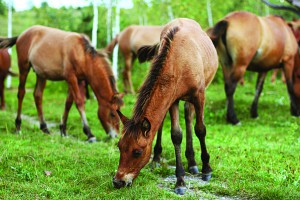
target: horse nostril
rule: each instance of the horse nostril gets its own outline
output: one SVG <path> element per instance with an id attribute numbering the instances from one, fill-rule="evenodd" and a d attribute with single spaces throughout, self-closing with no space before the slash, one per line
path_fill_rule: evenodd
<path id="1" fill-rule="evenodd" d="M 113 179 L 113 184 L 115 188 L 119 189 L 125 186 L 126 185 L 125 181 L 121 180 L 116 180 L 114 177 Z"/>

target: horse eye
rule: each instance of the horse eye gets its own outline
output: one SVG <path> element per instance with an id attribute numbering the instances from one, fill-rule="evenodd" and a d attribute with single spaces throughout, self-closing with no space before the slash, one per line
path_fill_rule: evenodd
<path id="1" fill-rule="evenodd" d="M 133 149 L 133 157 L 136 158 L 140 157 L 142 154 L 143 150 L 139 150 L 135 149 L 134 151 Z"/>

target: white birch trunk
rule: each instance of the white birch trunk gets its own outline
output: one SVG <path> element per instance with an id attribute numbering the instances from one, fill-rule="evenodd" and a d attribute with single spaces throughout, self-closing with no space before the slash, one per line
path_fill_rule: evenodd
<path id="1" fill-rule="evenodd" d="M 208 19 L 209 27 L 212 27 L 213 25 L 213 20 L 212 15 L 211 4 L 210 0 L 206 0 L 206 5 L 207 9 Z"/>
<path id="2" fill-rule="evenodd" d="M 96 49 L 97 47 L 97 38 L 98 22 L 98 7 L 97 0 L 93 0 L 93 7 L 94 15 L 93 22 L 92 37 L 92 44 Z"/>
<path id="3" fill-rule="evenodd" d="M 117 0 L 115 1 L 116 5 L 116 9 L 115 22 L 114 26 L 115 25 L 113 29 L 113 39 L 120 31 L 120 10 L 119 1 Z M 116 45 L 113 52 L 113 63 L 112 68 L 113 66 L 113 72 L 116 79 L 118 79 L 118 45 Z"/>
<path id="4" fill-rule="evenodd" d="M 8 36 L 9 38 L 12 37 L 12 8 L 13 0 L 10 0 L 8 3 Z M 9 75 L 8 74 L 6 87 L 9 88 L 11 87 L 11 76 Z M 8 49 L 9 54 L 11 54 L 12 50 L 11 52 L 11 48 Z"/>
<path id="5" fill-rule="evenodd" d="M 107 22 L 106 20 L 107 24 L 107 44 L 109 44 L 112 38 L 111 28 L 112 30 L 111 24 L 112 8 L 112 0 L 108 0 L 107 9 Z"/>

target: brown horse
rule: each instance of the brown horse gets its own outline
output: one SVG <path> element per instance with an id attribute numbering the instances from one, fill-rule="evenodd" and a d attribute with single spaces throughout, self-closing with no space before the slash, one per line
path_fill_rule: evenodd
<path id="1" fill-rule="evenodd" d="M 4 82 L 7 75 L 16 76 L 17 76 L 17 74 L 12 72 L 9 70 L 11 66 L 11 59 L 7 49 L 0 49 L 0 91 L 1 105 L 1 110 L 4 110 L 6 105 L 5 104 L 4 87 L 5 83 Z"/>
<path id="2" fill-rule="evenodd" d="M 207 151 L 205 141 L 206 130 L 204 121 L 205 88 L 209 85 L 216 72 L 218 65 L 217 53 L 211 41 L 205 32 L 201 28 L 197 22 L 189 19 L 176 19 L 165 26 L 161 34 L 161 39 L 159 44 L 141 48 L 138 53 L 138 58 L 142 62 L 153 58 L 150 71 L 146 80 L 141 88 L 136 102 L 132 119 L 128 119 L 119 112 L 119 115 L 124 125 L 121 138 L 118 144 L 120 152 L 120 160 L 118 170 L 113 180 L 114 187 L 119 188 L 131 185 L 133 180 L 137 177 L 141 169 L 146 165 L 150 158 L 153 140 L 168 110 L 169 110 L 171 118 L 171 137 L 175 148 L 176 164 L 176 172 L 177 180 L 175 190 L 176 193 L 183 194 L 185 185 L 184 178 L 184 169 L 181 160 L 181 152 L 180 148 L 182 140 L 182 134 L 179 122 L 179 116 L 178 105 L 180 100 L 188 101 L 194 105 L 196 114 L 196 119 L 195 132 L 200 141 L 202 153 L 201 154 L 203 179 L 207 180 L 210 178 L 212 170 L 209 164 L 209 155 Z"/>
<path id="3" fill-rule="evenodd" d="M 227 121 L 233 124 L 238 124 L 239 122 L 234 110 L 234 102 L 233 97 L 238 81 L 243 77 L 246 70 L 259 72 L 256 88 L 255 97 L 251 109 L 251 117 L 258 117 L 257 110 L 258 99 L 263 87 L 264 80 L 267 73 L 270 69 L 283 67 L 288 91 L 290 98 L 292 115 L 299 116 L 300 110 L 300 104 L 296 102 L 295 93 L 293 87 L 294 58 L 297 52 L 297 44 L 292 32 L 286 23 L 280 17 L 274 16 L 259 17 L 249 12 L 234 12 L 229 14 L 212 28 L 209 33 L 216 47 L 219 57 L 222 66 L 225 84 L 225 89 L 227 100 Z"/>
<path id="4" fill-rule="evenodd" d="M 19 37 L 0 39 L 0 48 L 9 47 L 15 44 L 17 49 L 19 70 L 18 109 L 16 120 L 16 128 L 19 132 L 21 124 L 21 115 L 22 103 L 25 93 L 25 84 L 31 66 L 36 74 L 37 81 L 34 92 L 34 97 L 40 123 L 40 128 L 44 133 L 49 133 L 43 114 L 42 105 L 42 101 L 43 91 L 46 84 L 46 80 L 58 81 L 65 80 L 68 85 L 68 94 L 61 123 L 61 133 L 65 136 L 66 124 L 68 113 L 74 100 L 82 120 L 84 133 L 88 136 L 88 141 L 95 141 L 95 137 L 90 130 L 87 120 L 84 108 L 84 99 L 80 92 L 79 83 L 85 80 L 89 83 L 98 101 L 98 117 L 105 131 L 113 137 L 119 132 L 119 119 L 115 109 L 119 109 L 123 102 L 116 89 L 114 77 L 108 60 L 105 54 L 96 51 L 85 36 L 71 32 L 67 32 L 57 29 L 41 26 L 33 26 L 22 33 Z"/>
<path id="5" fill-rule="evenodd" d="M 162 26 L 143 26 L 131 25 L 126 28 L 113 39 L 110 44 L 107 45 L 105 49 L 110 55 L 113 51 L 113 50 L 117 43 L 119 44 L 119 48 L 121 53 L 125 60 L 125 66 L 123 70 L 123 75 L 124 93 L 130 93 L 134 94 L 134 90 L 131 79 L 131 71 L 134 60 L 135 61 L 138 49 L 145 45 L 153 45 L 159 42 L 160 34 L 162 30 Z"/>

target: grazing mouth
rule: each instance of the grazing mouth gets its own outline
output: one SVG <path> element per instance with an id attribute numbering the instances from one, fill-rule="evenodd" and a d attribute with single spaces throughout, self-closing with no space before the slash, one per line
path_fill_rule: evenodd
<path id="1" fill-rule="evenodd" d="M 132 181 L 126 182 L 123 180 L 118 180 L 114 178 L 113 179 L 113 186 L 118 189 L 119 189 L 126 186 L 126 187 L 130 187 L 132 185 Z"/>

